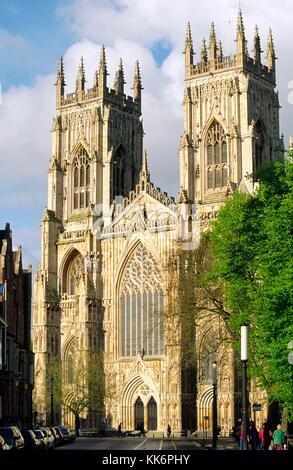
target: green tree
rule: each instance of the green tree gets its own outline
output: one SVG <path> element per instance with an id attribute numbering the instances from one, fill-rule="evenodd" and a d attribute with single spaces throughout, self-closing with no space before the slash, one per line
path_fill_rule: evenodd
<path id="1" fill-rule="evenodd" d="M 75 427 L 78 435 L 80 416 L 82 412 L 88 412 L 103 416 L 104 412 L 105 392 L 105 380 L 104 357 L 103 353 L 92 353 L 88 356 L 81 353 L 77 353 L 74 357 L 71 370 L 69 371 L 64 370 L 62 375 L 62 367 L 64 367 L 59 359 L 53 356 L 48 360 L 47 393 L 46 407 L 49 413 L 50 407 L 50 378 L 54 377 L 54 412 L 57 413 L 64 407 L 73 413 L 75 420 Z M 107 398 L 111 397 L 113 398 L 116 392 L 113 371 L 108 371 L 107 384 Z"/>
<path id="2" fill-rule="evenodd" d="M 229 313 L 227 321 L 230 330 L 234 332 L 235 346 L 239 350 L 239 341 L 240 325 L 245 322 L 249 324 L 249 369 L 251 376 L 257 379 L 257 383 L 266 390 L 270 402 L 276 401 L 282 406 L 288 408 L 292 418 L 292 407 L 293 401 L 292 372 L 288 363 L 288 343 L 293 337 L 292 305 L 293 301 L 293 265 L 292 261 L 293 243 L 292 237 L 293 229 L 293 164 L 274 163 L 262 169 L 261 173 L 255 176 L 259 182 L 259 188 L 253 196 L 236 192 L 219 211 L 218 218 L 212 225 L 212 229 L 207 235 L 212 255 L 212 263 L 205 281 L 210 285 L 218 285 L 225 300 L 225 307 Z"/>

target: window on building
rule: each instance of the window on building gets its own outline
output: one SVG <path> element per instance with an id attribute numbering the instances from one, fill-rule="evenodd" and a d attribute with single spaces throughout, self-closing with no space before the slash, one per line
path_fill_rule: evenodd
<path id="1" fill-rule="evenodd" d="M 207 134 L 207 189 L 210 190 L 220 189 L 227 185 L 228 170 L 227 167 L 227 143 L 225 133 L 223 129 L 215 120 L 212 125 L 211 125 Z"/>
<path id="2" fill-rule="evenodd" d="M 122 146 L 120 146 L 115 153 L 112 160 L 112 197 L 114 200 L 116 196 L 126 196 L 125 179 L 125 171 L 126 161 L 124 152 Z"/>
<path id="3" fill-rule="evenodd" d="M 265 162 L 264 147 L 264 142 L 265 130 L 263 122 L 260 120 L 258 120 L 255 126 L 254 132 L 255 150 L 255 163 L 254 168 L 257 169 L 262 166 Z"/>
<path id="4" fill-rule="evenodd" d="M 74 256 L 74 257 L 69 264 L 67 272 L 66 287 L 65 292 L 70 295 L 75 295 L 76 291 L 80 278 L 84 272 L 84 260 L 81 254 L 80 253 Z"/>
<path id="5" fill-rule="evenodd" d="M 120 320 L 121 356 L 134 356 L 139 353 L 147 356 L 163 354 L 163 323 L 162 319 L 163 301 L 163 291 L 160 276 L 155 261 L 152 256 L 144 246 L 140 244 L 136 249 L 127 265 L 122 278 L 121 284 L 120 307 Z"/>
<path id="6" fill-rule="evenodd" d="M 76 156 L 75 156 L 73 164 L 73 184 L 74 188 L 73 193 L 73 206 L 74 210 L 82 209 L 88 206 L 90 202 L 90 164 L 88 155 L 84 148 L 81 148 Z"/>
<path id="7" fill-rule="evenodd" d="M 74 381 L 74 341 L 72 341 L 67 349 L 65 359 L 65 380 L 66 384 L 72 384 Z"/>

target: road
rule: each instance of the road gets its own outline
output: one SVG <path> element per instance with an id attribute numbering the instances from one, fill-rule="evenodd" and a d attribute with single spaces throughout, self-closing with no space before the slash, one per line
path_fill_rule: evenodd
<path id="1" fill-rule="evenodd" d="M 83 437 L 79 437 L 75 442 L 55 449 L 55 451 L 61 452 L 64 450 L 139 450 L 165 450 L 169 451 L 180 450 L 202 450 L 203 448 L 201 444 L 192 440 L 176 438 L 172 439 L 164 438 L 166 439 L 158 438 L 119 438 Z"/>

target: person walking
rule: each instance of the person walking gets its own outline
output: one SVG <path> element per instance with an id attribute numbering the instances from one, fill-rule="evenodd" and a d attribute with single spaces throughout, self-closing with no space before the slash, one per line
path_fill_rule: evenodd
<path id="1" fill-rule="evenodd" d="M 168 438 L 171 437 L 171 431 L 172 433 L 171 429 L 170 424 L 168 424 L 167 431 L 167 436 Z"/>
<path id="2" fill-rule="evenodd" d="M 251 450 L 257 450 L 259 446 L 259 434 L 254 422 L 255 421 L 251 421 L 250 423 L 248 432 L 249 442 Z"/>
<path id="3" fill-rule="evenodd" d="M 118 428 L 118 438 L 121 437 L 123 437 L 122 430 L 122 423 L 123 422 L 119 423 Z"/>
<path id="4" fill-rule="evenodd" d="M 244 450 L 244 437 L 243 426 L 241 423 L 239 430 L 239 450 Z"/>
<path id="5" fill-rule="evenodd" d="M 279 424 L 273 434 L 272 438 L 273 450 L 284 450 L 284 446 L 286 441 L 285 438 L 285 433 L 282 429 L 280 424 Z"/>
<path id="6" fill-rule="evenodd" d="M 272 434 L 271 430 L 269 428 L 267 423 L 263 423 L 263 425 L 259 432 L 259 439 L 260 443 L 259 448 L 261 450 L 269 450 L 270 444 L 271 444 Z"/>
<path id="7" fill-rule="evenodd" d="M 143 422 L 141 422 L 139 428 L 140 432 L 139 437 L 144 436 L 142 437 L 146 437 L 146 431 L 145 431 Z"/>

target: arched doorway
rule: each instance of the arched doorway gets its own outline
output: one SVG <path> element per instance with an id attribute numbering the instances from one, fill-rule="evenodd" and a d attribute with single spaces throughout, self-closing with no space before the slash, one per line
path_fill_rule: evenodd
<path id="1" fill-rule="evenodd" d="M 148 430 L 157 430 L 157 404 L 154 398 L 152 397 L 151 397 L 148 403 Z"/>
<path id="2" fill-rule="evenodd" d="M 140 397 L 138 397 L 135 403 L 134 409 L 135 413 L 135 420 L 134 418 L 135 424 L 135 429 L 139 429 L 139 428 L 141 425 L 141 423 L 144 427 L 144 406 L 142 401 Z"/>

